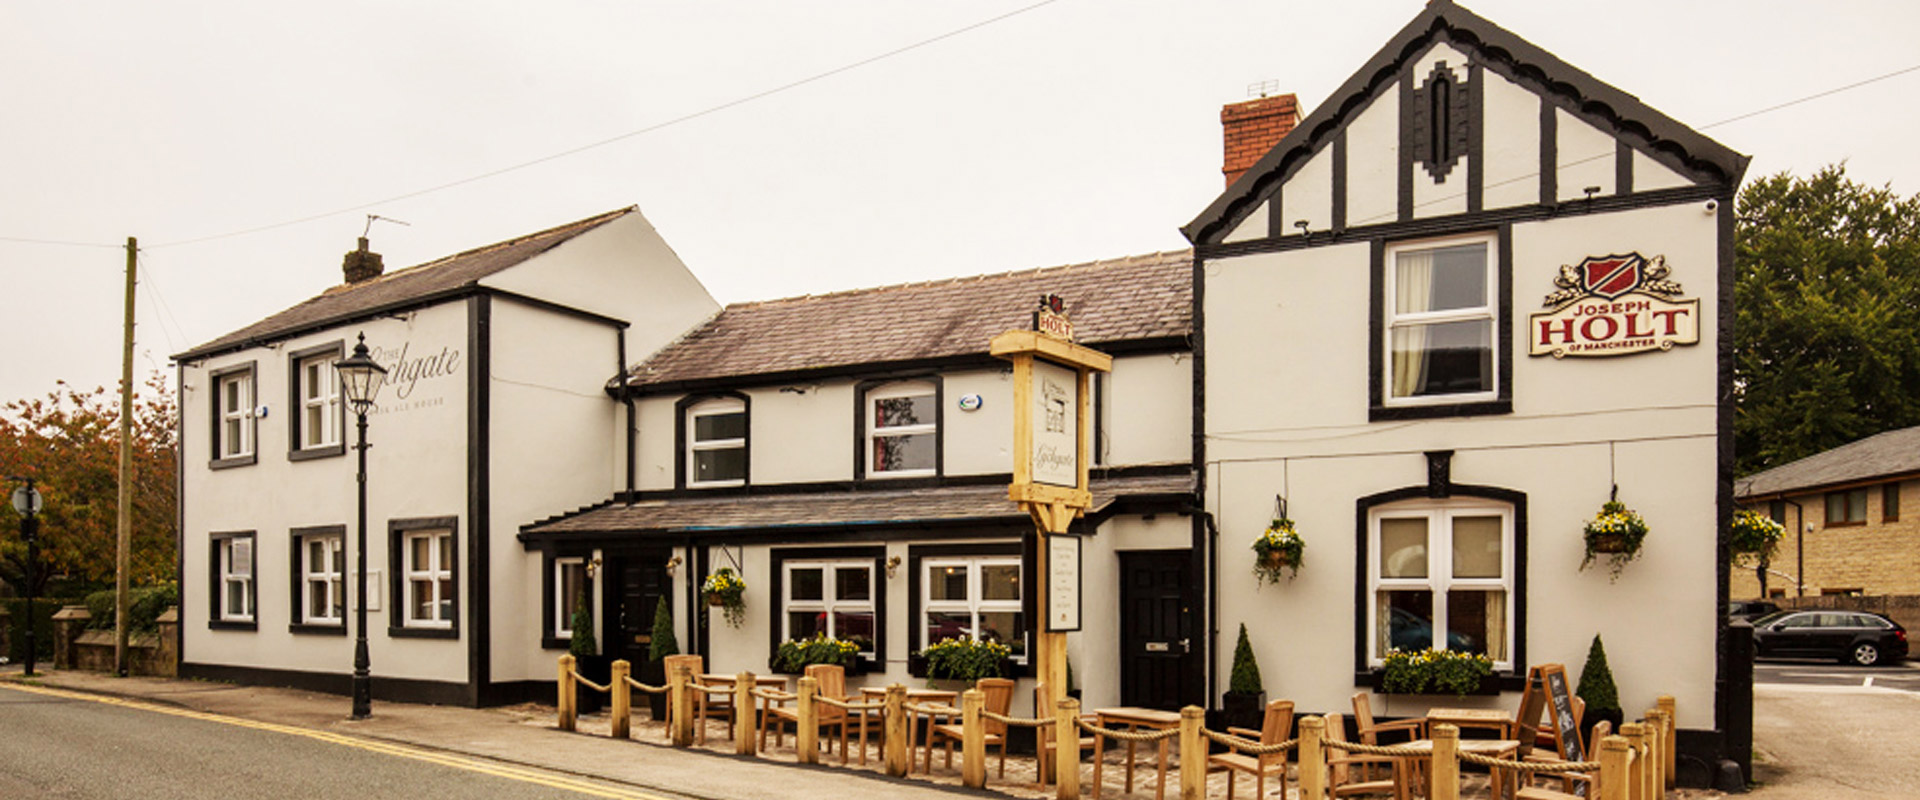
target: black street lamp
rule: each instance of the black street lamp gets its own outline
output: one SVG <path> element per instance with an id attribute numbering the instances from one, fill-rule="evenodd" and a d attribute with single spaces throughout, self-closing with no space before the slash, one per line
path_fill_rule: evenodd
<path id="1" fill-rule="evenodd" d="M 26 582 L 25 667 L 25 675 L 32 677 L 35 673 L 36 653 L 34 604 L 38 571 L 38 559 L 37 536 L 39 526 L 37 516 L 44 506 L 43 496 L 34 488 L 34 477 L 14 478 L 25 481 L 25 486 L 16 488 L 12 494 L 11 501 L 14 508 L 21 516 L 20 535 L 27 548 Z"/>
<path id="2" fill-rule="evenodd" d="M 364 334 L 360 334 L 351 356 L 336 363 L 335 368 L 341 380 L 342 390 L 357 416 L 358 490 L 357 570 L 355 587 L 357 633 L 352 680 L 352 719 L 369 718 L 371 693 L 367 631 L 367 494 L 366 443 L 367 415 L 387 371 L 372 359 L 364 342 Z"/>

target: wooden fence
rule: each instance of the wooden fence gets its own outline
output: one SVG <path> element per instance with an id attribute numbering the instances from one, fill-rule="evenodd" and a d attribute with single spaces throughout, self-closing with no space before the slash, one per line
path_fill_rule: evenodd
<path id="1" fill-rule="evenodd" d="M 960 708 L 910 703 L 904 685 L 890 685 L 883 701 L 857 702 L 820 696 L 815 678 L 802 677 L 794 694 L 755 687 L 752 673 L 740 673 L 731 686 L 702 686 L 686 664 L 675 664 L 663 686 L 651 686 L 632 679 L 629 662 L 616 660 L 607 686 L 580 677 L 571 654 L 558 659 L 558 727 L 576 731 L 578 690 L 582 687 L 611 695 L 612 736 L 629 739 L 632 690 L 668 696 L 667 739 L 676 747 L 692 747 L 697 693 L 731 696 L 734 749 L 741 755 L 758 755 L 754 708 L 756 700 L 795 704 L 796 761 L 817 764 L 821 707 L 834 707 L 849 715 L 881 712 L 884 771 L 893 777 L 906 777 L 911 763 L 909 715 L 957 717 L 962 721 L 962 782 L 971 789 L 986 786 L 986 721 L 1072 733 L 1053 736 L 1057 765 L 1079 765 L 1081 756 L 1078 730 L 1119 741 L 1152 742 L 1177 736 L 1183 758 L 1179 770 L 1180 800 L 1202 800 L 1206 795 L 1208 741 L 1254 756 L 1296 751 L 1300 798 L 1326 798 L 1330 789 L 1329 759 L 1357 753 L 1428 762 L 1432 800 L 1458 800 L 1461 763 L 1470 763 L 1524 780 L 1529 776 L 1579 772 L 1593 777 L 1591 797 L 1597 800 L 1654 800 L 1674 785 L 1674 701 L 1667 695 L 1638 722 L 1630 723 L 1593 746 L 1596 761 L 1518 760 L 1490 758 L 1460 751 L 1458 730 L 1452 725 L 1435 725 L 1430 733 L 1432 749 L 1368 745 L 1326 736 L 1326 718 L 1311 716 L 1300 719 L 1297 739 L 1266 745 L 1204 728 L 1204 710 L 1190 705 L 1181 711 L 1178 729 L 1144 732 L 1105 729 L 1083 720 L 1078 699 L 1060 700 L 1052 717 L 1019 718 L 985 712 L 985 694 L 974 688 L 962 693 Z M 1061 768 L 1054 777 L 1059 800 L 1080 798 L 1081 770 Z"/>

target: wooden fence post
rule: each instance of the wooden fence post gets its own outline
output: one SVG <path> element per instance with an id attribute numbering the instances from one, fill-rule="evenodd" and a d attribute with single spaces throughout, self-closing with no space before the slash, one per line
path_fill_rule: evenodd
<path id="1" fill-rule="evenodd" d="M 1325 796 L 1325 789 L 1327 781 L 1327 765 L 1322 743 L 1326 725 L 1325 717 L 1309 716 L 1301 719 L 1299 725 L 1299 737 L 1297 742 L 1299 795 L 1302 800 L 1322 800 Z"/>
<path id="2" fill-rule="evenodd" d="M 963 754 L 962 771 L 963 785 L 972 788 L 983 788 L 986 782 L 985 753 L 985 732 L 982 714 L 984 710 L 984 693 L 974 687 L 963 692 L 961 699 L 963 733 L 962 746 Z"/>
<path id="3" fill-rule="evenodd" d="M 1081 707 L 1078 698 L 1067 697 L 1058 701 L 1056 707 L 1053 740 L 1056 750 L 1053 760 L 1056 776 L 1057 800 L 1078 800 L 1080 793 L 1080 756 L 1078 720 L 1080 716 Z"/>
<path id="4" fill-rule="evenodd" d="M 1458 800 L 1460 791 L 1458 750 L 1459 734 L 1458 728 L 1452 725 L 1443 724 L 1435 726 L 1431 734 L 1433 745 L 1431 770 L 1432 780 L 1430 800 Z M 1497 780 L 1498 774 L 1490 774 L 1490 780 Z"/>
<path id="5" fill-rule="evenodd" d="M 669 728 L 671 743 L 676 747 L 691 747 L 692 741 L 691 666 L 683 663 L 676 663 L 668 680 Z"/>
<path id="6" fill-rule="evenodd" d="M 574 690 L 574 673 L 575 657 L 570 654 L 563 654 L 558 661 L 557 701 L 558 711 L 558 727 L 565 731 L 576 731 L 576 710 Z"/>
<path id="7" fill-rule="evenodd" d="M 1631 754 L 1626 765 L 1626 776 L 1624 782 L 1627 787 L 1627 800 L 1647 800 L 1646 787 L 1645 727 L 1636 721 L 1621 725 L 1621 734 L 1626 741 Z"/>
<path id="8" fill-rule="evenodd" d="M 733 694 L 733 719 L 736 753 L 743 755 L 755 755 L 756 741 L 755 737 L 756 705 L 752 692 L 755 682 L 751 672 L 743 672 L 736 676 Z"/>
<path id="9" fill-rule="evenodd" d="M 1650 757 L 1649 770 L 1652 776 L 1651 784 L 1655 798 L 1664 794 L 1667 784 L 1667 776 L 1665 771 L 1666 755 L 1671 745 L 1666 734 L 1667 728 L 1663 712 L 1656 708 L 1646 711 L 1646 721 L 1650 746 Z"/>
<path id="10" fill-rule="evenodd" d="M 1628 800 L 1627 762 L 1629 744 L 1623 736 L 1609 735 L 1601 741 L 1599 751 L 1599 760 L 1601 764 L 1599 800 Z"/>
<path id="11" fill-rule="evenodd" d="M 811 676 L 805 676 L 799 679 L 796 695 L 796 756 L 799 763 L 812 764 L 819 762 L 818 741 L 819 728 L 818 719 L 818 679 Z"/>
<path id="12" fill-rule="evenodd" d="M 1202 732 L 1205 710 L 1189 704 L 1180 710 L 1179 742 L 1181 762 L 1180 771 L 1180 800 L 1206 800 L 1207 747 Z"/>
<path id="13" fill-rule="evenodd" d="M 611 666 L 610 690 L 612 697 L 612 737 L 619 739 L 630 739 L 630 730 L 631 688 L 628 682 L 631 666 L 629 661 L 623 659 L 614 661 Z"/>
<path id="14" fill-rule="evenodd" d="M 888 686 L 885 698 L 885 770 L 888 775 L 894 777 L 906 777 L 911 763 L 911 753 L 909 745 L 910 724 L 904 708 L 907 690 L 904 685 L 896 683 Z"/>
<path id="15" fill-rule="evenodd" d="M 1675 787 L 1676 750 L 1677 712 L 1675 698 L 1671 695 L 1660 695 L 1656 701 L 1657 707 L 1662 711 L 1665 730 L 1666 748 L 1664 755 L 1663 775 L 1668 789 Z"/>

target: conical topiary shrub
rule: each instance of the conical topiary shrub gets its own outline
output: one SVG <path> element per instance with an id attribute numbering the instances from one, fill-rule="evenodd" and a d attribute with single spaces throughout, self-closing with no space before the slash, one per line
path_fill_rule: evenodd
<path id="1" fill-rule="evenodd" d="M 1584 717 L 1580 724 L 1583 730 L 1588 730 L 1602 719 L 1610 721 L 1614 730 L 1618 730 L 1623 720 L 1623 714 L 1616 685 L 1610 670 L 1601 637 L 1597 633 L 1591 643 L 1587 659 L 1583 667 L 1575 694 L 1585 703 Z"/>
<path id="2" fill-rule="evenodd" d="M 1233 660 L 1228 691 L 1223 698 L 1223 708 L 1226 724 L 1235 727 L 1259 729 L 1264 719 L 1264 688 L 1258 665 L 1251 646 L 1246 627 L 1243 622 L 1240 627 Z"/>
<path id="3" fill-rule="evenodd" d="M 674 630 L 670 599 L 661 596 L 656 604 L 656 612 L 653 624 L 649 652 L 650 659 L 657 661 L 669 655 L 677 655 L 679 652 Z"/>

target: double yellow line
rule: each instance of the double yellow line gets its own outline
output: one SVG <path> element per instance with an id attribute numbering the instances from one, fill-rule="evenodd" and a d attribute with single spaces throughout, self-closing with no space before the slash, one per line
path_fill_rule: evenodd
<path id="1" fill-rule="evenodd" d="M 15 691 L 116 706 L 301 737 L 388 755 L 599 797 L 621 800 L 670 800 L 661 796 L 628 789 L 613 788 L 579 779 L 412 747 L 306 728 L 262 722 L 115 697 L 96 695 L 11 682 L 0 682 L 0 687 Z"/>

